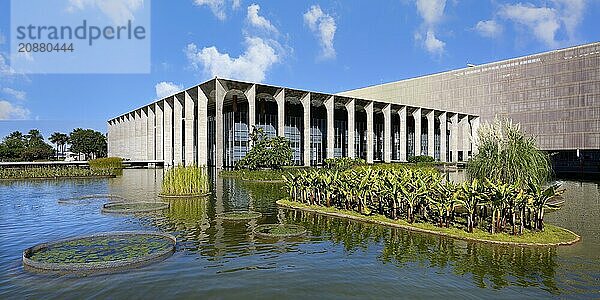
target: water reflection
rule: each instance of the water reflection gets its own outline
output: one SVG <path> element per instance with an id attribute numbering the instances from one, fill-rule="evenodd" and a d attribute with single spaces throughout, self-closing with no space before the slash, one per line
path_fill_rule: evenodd
<path id="1" fill-rule="evenodd" d="M 516 247 L 500 246 L 455 240 L 427 234 L 414 233 L 399 229 L 391 229 L 380 226 L 324 216 L 313 213 L 284 209 L 286 221 L 303 225 L 309 230 L 312 235 L 329 239 L 335 243 L 343 245 L 345 250 L 349 252 L 366 249 L 380 242 L 383 246 L 378 259 L 384 263 L 392 263 L 401 268 L 417 264 L 428 268 L 451 269 L 454 274 L 471 277 L 475 285 L 481 288 L 491 288 L 498 289 L 510 286 L 539 287 L 552 293 L 557 293 L 558 289 L 555 280 L 557 264 L 556 259 L 557 255 L 555 247 Z"/>

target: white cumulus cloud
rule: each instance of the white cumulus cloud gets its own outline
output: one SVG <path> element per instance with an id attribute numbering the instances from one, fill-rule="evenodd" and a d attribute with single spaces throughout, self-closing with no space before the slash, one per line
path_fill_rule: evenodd
<path id="1" fill-rule="evenodd" d="M 485 37 L 489 37 L 492 38 L 496 37 L 502 33 L 503 29 L 501 24 L 494 20 L 486 20 L 484 21 L 480 21 L 476 24 L 475 29 L 479 34 Z"/>
<path id="2" fill-rule="evenodd" d="M 217 19 L 222 21 L 226 19 L 227 15 L 227 9 L 228 1 L 224 0 L 194 0 L 194 4 L 198 6 L 208 6 Z M 241 0 L 231 0 L 231 8 L 235 10 L 241 6 Z"/>
<path id="3" fill-rule="evenodd" d="M 15 105 L 5 100 L 0 100 L 0 120 L 24 120 L 30 118 L 30 111 L 22 106 Z"/>
<path id="4" fill-rule="evenodd" d="M 206 47 L 200 50 L 195 44 L 189 44 L 185 50 L 188 60 L 195 69 L 203 70 L 206 75 L 211 76 L 217 76 L 247 81 L 258 82 L 262 82 L 266 77 L 266 72 L 275 64 L 280 61 L 280 56 L 275 46 L 267 40 L 257 37 L 247 37 L 245 39 L 246 48 L 244 52 L 237 57 L 232 57 L 226 53 L 222 53 L 215 47 Z"/>
<path id="5" fill-rule="evenodd" d="M 89 7 L 99 9 L 116 24 L 120 25 L 125 24 L 130 20 L 135 20 L 134 13 L 144 5 L 144 0 L 69 0 L 69 4 L 66 11 L 75 12 L 79 10 L 83 10 Z"/>
<path id="6" fill-rule="evenodd" d="M 584 0 L 554 0 L 553 3 L 558 9 L 560 18 L 562 21 L 570 39 L 574 39 L 577 31 L 577 28 L 583 19 L 583 15 L 585 11 L 586 3 Z"/>
<path id="7" fill-rule="evenodd" d="M 446 3 L 446 0 L 417 0 L 416 5 L 419 13 L 425 22 L 427 26 L 432 26 L 440 22 L 443 16 Z"/>
<path id="8" fill-rule="evenodd" d="M 268 32 L 279 33 L 276 27 L 272 25 L 272 23 L 264 17 L 259 15 L 260 6 L 257 4 L 253 4 L 247 7 L 247 19 L 250 25 L 257 28 L 262 29 Z"/>
<path id="9" fill-rule="evenodd" d="M 304 20 L 310 29 L 317 37 L 321 46 L 321 58 L 326 59 L 332 59 L 336 57 L 336 51 L 334 47 L 334 40 L 337 27 L 335 20 L 332 16 L 323 12 L 319 5 L 313 5 L 304 15 Z"/>
<path id="10" fill-rule="evenodd" d="M 426 32 L 424 41 L 422 38 L 422 34 L 420 33 L 415 34 L 415 40 L 423 40 L 423 47 L 431 54 L 441 55 L 444 51 L 446 43 L 436 37 L 436 26 L 442 21 L 446 4 L 446 0 L 416 0 L 417 13 L 423 18 L 423 26 Z"/>
<path id="11" fill-rule="evenodd" d="M 155 87 L 156 95 L 158 99 L 162 99 L 169 96 L 173 95 L 179 92 L 183 89 L 183 85 L 178 85 L 174 83 L 170 82 L 160 82 L 155 85 Z"/>
<path id="12" fill-rule="evenodd" d="M 530 4 L 525 4 L 520 3 L 513 5 L 505 5 L 501 8 L 500 13 L 501 16 L 516 23 L 517 24 L 526 26 L 534 35 L 538 39 L 550 47 L 557 47 L 557 42 L 555 38 L 557 30 L 561 27 L 560 21 L 557 12 L 554 8 L 546 7 L 536 7 Z"/>
<path id="13" fill-rule="evenodd" d="M 446 43 L 442 41 L 438 39 L 437 39 L 434 32 L 430 30 L 430 31 L 427 32 L 425 42 L 425 47 L 427 51 L 433 54 L 441 54 L 444 50 L 445 44 Z"/>
<path id="14" fill-rule="evenodd" d="M 25 100 L 26 98 L 26 92 L 18 90 L 13 89 L 8 87 L 6 87 L 2 89 L 2 91 L 3 93 L 9 95 L 18 100 Z"/>

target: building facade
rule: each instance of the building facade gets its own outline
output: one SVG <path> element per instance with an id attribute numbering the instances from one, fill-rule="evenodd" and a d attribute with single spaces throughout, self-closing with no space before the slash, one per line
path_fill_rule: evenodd
<path id="1" fill-rule="evenodd" d="M 384 100 L 390 103 L 400 103 L 417 106 L 424 105 L 437 110 L 459 110 L 466 113 L 480 116 L 483 123 L 493 121 L 495 117 L 508 118 L 521 125 L 523 130 L 536 138 L 539 147 L 551 153 L 557 167 L 582 164 L 591 171 L 599 172 L 600 156 L 600 43 L 592 43 L 584 45 L 456 70 L 343 92 L 339 94 L 349 97 Z"/>
<path id="2" fill-rule="evenodd" d="M 410 156 L 429 155 L 440 161 L 463 161 L 476 151 L 473 147 L 479 122 L 479 116 L 456 111 L 434 109 L 424 106 L 404 105 L 397 102 L 371 100 L 354 97 L 320 93 L 267 85 L 216 78 L 107 121 L 109 155 L 137 161 L 162 161 L 166 165 L 207 165 L 219 168 L 233 167 L 250 149 L 249 135 L 254 128 L 262 128 L 268 136 L 283 136 L 291 141 L 294 163 L 298 165 L 321 165 L 326 158 L 344 157 L 360 157 L 370 162 L 406 161 Z"/>
<path id="3" fill-rule="evenodd" d="M 536 138 L 539 147 L 551 153 L 556 167 L 577 167 L 576 172 L 600 172 L 600 42 L 584 45 L 456 70 L 333 94 L 326 94 L 217 78 L 125 114 L 109 120 L 109 155 L 134 160 L 161 160 L 167 165 L 191 163 L 221 167 L 231 167 L 249 151 L 249 134 L 254 127 L 263 128 L 268 135 L 288 137 L 294 151 L 294 162 L 299 165 L 317 165 L 332 157 L 361 157 L 369 161 L 406 161 L 409 156 L 428 155 L 440 161 L 466 161 L 475 151 L 476 132 L 480 123 L 506 117 L 521 125 L 523 130 Z"/>

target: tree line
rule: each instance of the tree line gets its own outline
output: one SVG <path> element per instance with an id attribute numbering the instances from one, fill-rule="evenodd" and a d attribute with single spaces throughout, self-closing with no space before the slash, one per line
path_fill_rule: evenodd
<path id="1" fill-rule="evenodd" d="M 48 139 L 55 147 L 48 144 L 39 130 L 31 129 L 26 135 L 19 131 L 15 131 L 4 137 L 0 145 L 0 161 L 32 161 L 57 159 L 59 154 L 63 154 L 68 150 L 73 153 L 83 154 L 86 159 L 102 157 L 106 157 L 107 153 L 107 140 L 105 135 L 97 131 L 90 129 L 76 128 L 69 134 L 54 132 Z"/>

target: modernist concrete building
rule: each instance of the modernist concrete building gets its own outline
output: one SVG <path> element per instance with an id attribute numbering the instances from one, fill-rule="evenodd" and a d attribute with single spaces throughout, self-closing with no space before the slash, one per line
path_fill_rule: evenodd
<path id="1" fill-rule="evenodd" d="M 285 136 L 291 141 L 296 165 L 318 165 L 327 157 L 363 157 L 368 161 L 404 161 L 412 155 L 429 155 L 441 161 L 464 161 L 476 151 L 476 131 L 481 121 L 490 121 L 497 117 L 507 117 L 521 124 L 523 129 L 536 137 L 540 147 L 567 162 L 581 162 L 582 157 L 592 161 L 600 161 L 600 42 L 523 57 L 339 93 L 334 95 L 216 78 L 108 121 L 109 129 L 109 155 L 135 160 L 158 160 L 167 164 L 195 164 L 231 167 L 249 151 L 248 133 L 254 126 L 264 128 L 267 134 Z"/>
<path id="2" fill-rule="evenodd" d="M 429 155 L 441 161 L 458 161 L 472 155 L 474 135 L 479 125 L 479 116 L 448 110 L 437 110 L 424 106 L 405 105 L 395 101 L 379 101 L 298 90 L 267 85 L 216 78 L 108 121 L 109 129 L 109 155 L 134 160 L 163 161 L 165 165 L 193 164 L 215 166 L 219 168 L 234 166 L 250 149 L 249 134 L 254 127 L 261 128 L 270 136 L 283 136 L 289 139 L 294 153 L 294 162 L 299 165 L 320 165 L 326 158 L 341 157 L 362 157 L 369 162 L 382 161 L 406 161 L 408 157 L 416 155 Z"/>

